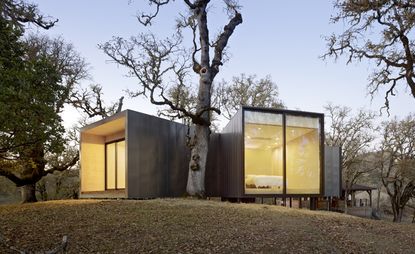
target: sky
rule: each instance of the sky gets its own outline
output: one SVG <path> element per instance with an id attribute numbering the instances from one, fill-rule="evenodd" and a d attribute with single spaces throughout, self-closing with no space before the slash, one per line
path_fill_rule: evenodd
<path id="1" fill-rule="evenodd" d="M 237 27 L 228 44 L 229 48 L 230 58 L 220 70 L 216 80 L 230 80 L 241 73 L 254 74 L 259 78 L 270 75 L 279 88 L 280 98 L 289 109 L 317 112 L 323 112 L 325 104 L 330 103 L 347 106 L 355 110 L 364 108 L 378 112 L 384 103 L 384 92 L 382 91 L 372 100 L 367 93 L 368 76 L 375 67 L 374 63 L 363 62 L 346 65 L 346 58 L 323 60 L 319 57 L 327 51 L 324 36 L 341 32 L 347 28 L 346 24 L 330 24 L 330 17 L 335 14 L 332 1 L 311 1 L 307 0 L 291 1 L 281 1 L 269 0 L 255 1 L 241 0 L 243 23 Z M 133 89 L 138 86 L 136 79 L 126 76 L 127 70 L 111 62 L 107 56 L 98 48 L 98 44 L 108 42 L 114 35 L 128 38 L 150 30 L 137 22 L 135 15 L 140 11 L 150 11 L 145 0 L 62 0 L 58 1 L 46 0 L 35 0 L 43 14 L 60 19 L 52 30 L 41 31 L 52 37 L 61 36 L 68 42 L 72 43 L 81 56 L 88 62 L 91 78 L 82 82 L 85 87 L 93 83 L 103 85 L 104 101 L 114 102 L 124 95 L 126 89 Z M 161 37 L 171 35 L 174 31 L 174 21 L 179 11 L 183 10 L 184 5 L 181 0 L 177 0 L 171 4 L 161 9 L 152 29 Z M 401 118 L 412 112 L 415 101 L 405 89 L 400 89 L 397 96 L 390 99 L 392 117 L 396 115 Z M 227 18 L 218 0 L 212 0 L 213 5 L 209 10 L 208 19 L 210 31 L 215 34 L 226 24 Z M 149 103 L 146 98 L 130 98 L 126 96 L 124 108 L 155 115 L 158 109 Z M 79 115 L 75 110 L 67 110 L 64 115 L 66 127 L 75 122 Z M 388 115 L 384 112 L 381 117 L 382 121 L 388 119 Z"/>

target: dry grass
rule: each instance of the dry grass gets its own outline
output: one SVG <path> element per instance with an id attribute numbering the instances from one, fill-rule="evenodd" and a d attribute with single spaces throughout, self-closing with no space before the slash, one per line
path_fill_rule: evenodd
<path id="1" fill-rule="evenodd" d="M 319 212 L 256 204 L 233 204 L 221 202 L 180 199 L 157 199 L 144 201 L 122 200 L 123 201 L 106 200 L 51 201 L 33 204 L 0 206 L 0 231 L 8 240 L 9 244 L 28 251 L 35 251 L 53 249 L 61 240 L 63 235 L 67 235 L 69 240 L 68 253 L 110 252 L 115 253 L 163 252 L 182 253 L 250 253 L 255 252 L 336 253 L 415 253 L 415 225 L 399 225 L 383 221 L 374 221 L 335 213 Z M 5 246 L 0 243 L 0 253 L 9 253 Z"/>

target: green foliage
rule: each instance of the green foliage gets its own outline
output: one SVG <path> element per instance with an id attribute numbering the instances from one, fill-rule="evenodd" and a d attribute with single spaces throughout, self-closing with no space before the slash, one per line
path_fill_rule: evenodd
<path id="1" fill-rule="evenodd" d="M 61 171 L 72 167 L 77 161 L 79 157 L 78 152 L 67 147 L 68 140 L 64 137 L 65 131 L 60 114 L 65 104 L 70 103 L 71 96 L 77 92 L 77 82 L 87 76 L 85 62 L 74 50 L 70 44 L 66 44 L 61 38 L 51 39 L 45 36 L 31 35 L 23 37 L 23 29 L 7 17 L 1 16 L 0 21 L 0 124 L 0 174 L 12 181 L 18 186 L 33 185 L 44 176 L 55 171 Z"/>
<path id="2" fill-rule="evenodd" d="M 55 103 L 60 99 L 64 86 L 60 83 L 61 77 L 59 73 L 54 66 L 52 60 L 45 55 L 31 56 L 27 54 L 28 48 L 26 44 L 19 40 L 20 32 L 13 28 L 3 20 L 0 20 L 0 26 L 2 31 L 0 41 L 0 74 L 1 78 L 0 89 L 0 122 L 2 123 L 0 133 L 0 146 L 1 156 L 6 158 L 21 156 L 27 152 L 29 147 L 39 144 L 43 145 L 46 152 L 61 152 L 63 148 L 63 137 L 64 129 L 62 125 L 62 120 L 55 110 Z"/>

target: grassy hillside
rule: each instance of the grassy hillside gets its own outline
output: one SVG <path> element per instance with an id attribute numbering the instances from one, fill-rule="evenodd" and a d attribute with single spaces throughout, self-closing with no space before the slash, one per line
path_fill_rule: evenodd
<path id="1" fill-rule="evenodd" d="M 64 235 L 68 236 L 68 253 L 112 252 L 121 253 L 155 252 L 208 253 L 287 252 L 308 253 L 323 252 L 356 253 L 378 252 L 415 253 L 415 224 L 399 225 L 383 221 L 374 221 L 335 213 L 319 212 L 256 204 L 233 204 L 221 202 L 180 199 L 157 199 L 144 201 L 124 200 L 120 201 L 105 200 L 52 201 L 33 204 L 0 206 L 0 232 L 8 242 L 7 243 L 20 249 L 34 251 L 51 249 L 59 243 Z M 0 253 L 9 253 L 5 245 L 0 243 Z"/>

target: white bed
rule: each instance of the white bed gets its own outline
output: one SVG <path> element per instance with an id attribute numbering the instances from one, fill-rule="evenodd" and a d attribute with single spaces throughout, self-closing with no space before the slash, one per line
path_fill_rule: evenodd
<path id="1" fill-rule="evenodd" d="M 245 186 L 248 188 L 255 188 L 268 189 L 266 188 L 273 189 L 282 189 L 283 185 L 283 178 L 282 176 L 262 175 L 246 175 L 245 180 Z"/>

